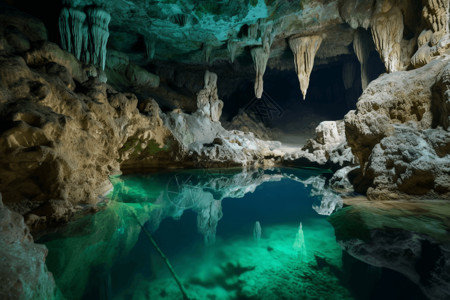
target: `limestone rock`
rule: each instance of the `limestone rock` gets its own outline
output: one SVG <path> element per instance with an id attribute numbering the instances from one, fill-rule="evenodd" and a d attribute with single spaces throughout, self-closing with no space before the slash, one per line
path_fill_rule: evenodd
<path id="1" fill-rule="evenodd" d="M 406 199 L 418 196 L 422 199 L 450 199 L 450 133 L 441 129 L 429 129 L 421 131 L 411 126 L 396 125 L 394 135 L 382 139 L 380 143 L 375 146 L 370 157 L 366 171 L 367 175 L 373 178 L 373 187 L 368 189 L 367 194 L 371 199 Z"/>
<path id="2" fill-rule="evenodd" d="M 197 112 L 201 114 L 210 118 L 214 122 L 218 122 L 222 113 L 223 103 L 218 97 L 217 92 L 217 74 L 207 71 L 206 70 L 204 80 L 204 88 L 198 93 L 197 98 Z"/>
<path id="3" fill-rule="evenodd" d="M 406 72 L 398 72 L 380 77 L 366 89 L 357 104 L 357 111 L 350 111 L 345 118 L 345 126 L 347 141 L 356 157 L 358 157 L 364 177 L 371 182 L 367 194 L 370 199 L 428 198 L 449 199 L 448 188 L 448 176 L 449 160 L 447 146 L 450 141 L 450 137 L 447 132 L 437 126 L 448 126 L 448 57 L 441 57 L 418 69 Z"/>
<path id="4" fill-rule="evenodd" d="M 361 80 L 362 88 L 364 91 L 369 83 L 368 73 L 367 66 L 370 53 L 373 46 L 373 42 L 369 34 L 366 30 L 357 29 L 354 34 L 353 45 L 354 51 L 360 63 L 361 69 Z"/>
<path id="5" fill-rule="evenodd" d="M 403 38 L 403 29 L 404 31 L 403 16 L 401 10 L 389 0 L 377 0 L 378 12 L 372 17 L 371 24 L 371 29 L 376 48 L 379 53 L 381 58 L 385 65 L 386 69 L 389 73 L 402 69 L 401 46 L 401 42 Z"/>
<path id="6" fill-rule="evenodd" d="M 236 116 L 228 123 L 223 124 L 224 128 L 228 130 L 238 130 L 247 133 L 252 133 L 258 138 L 264 140 L 270 140 L 274 138 L 274 136 L 270 128 L 268 128 L 261 122 L 257 122 L 255 116 L 249 116 L 249 114 L 243 110 L 240 110 Z"/>
<path id="7" fill-rule="evenodd" d="M 52 274 L 46 269 L 45 260 L 48 251 L 46 247 L 42 245 L 35 244 L 27 226 L 25 224 L 23 218 L 20 214 L 13 212 L 3 205 L 1 193 L 0 196 L 0 258 L 0 279 L 2 283 L 0 286 L 0 298 L 5 299 L 53 299 L 56 293 L 56 286 Z"/>
<path id="8" fill-rule="evenodd" d="M 261 98 L 263 93 L 263 76 L 266 69 L 268 58 L 269 60 L 269 48 L 263 47 L 256 47 L 251 49 L 251 54 L 253 61 L 254 67 L 256 72 L 255 85 L 254 83 L 255 94 L 256 98 Z"/>
<path id="9" fill-rule="evenodd" d="M 306 95 L 309 84 L 309 78 L 314 65 L 314 59 L 317 52 L 322 42 L 322 36 L 316 36 L 308 36 L 304 37 L 292 38 L 289 41 L 289 45 L 294 55 L 295 71 L 296 69 L 304 101 L 306 96 Z"/>
<path id="10" fill-rule="evenodd" d="M 316 130 L 316 138 L 308 140 L 304 147 L 299 151 L 284 156 L 283 163 L 287 165 L 299 166 L 327 167 L 336 170 L 348 165 L 356 164 L 356 161 L 351 150 L 347 145 L 344 127 L 344 123 L 341 119 L 340 121 L 325 121 L 320 123 Z"/>

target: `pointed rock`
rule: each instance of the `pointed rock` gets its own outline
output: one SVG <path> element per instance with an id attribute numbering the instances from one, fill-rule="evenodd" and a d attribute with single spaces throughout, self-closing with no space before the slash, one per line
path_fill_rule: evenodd
<path id="1" fill-rule="evenodd" d="M 289 45 L 294 55 L 295 70 L 298 76 L 299 81 L 301 90 L 303 95 L 303 99 L 305 100 L 306 95 L 309 84 L 309 80 L 311 72 L 313 68 L 315 56 L 320 46 L 323 39 L 322 36 L 314 35 L 316 36 L 309 36 L 294 38 L 289 39 Z"/>

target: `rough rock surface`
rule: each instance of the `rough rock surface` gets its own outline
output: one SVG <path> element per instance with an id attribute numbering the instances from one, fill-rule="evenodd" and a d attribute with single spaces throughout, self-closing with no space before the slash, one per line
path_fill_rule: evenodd
<path id="1" fill-rule="evenodd" d="M 284 164 L 292 166 L 301 166 L 326 167 L 336 170 L 346 166 L 355 164 L 356 162 L 351 150 L 347 145 L 344 126 L 344 122 L 342 120 L 338 121 L 325 121 L 320 123 L 316 130 L 316 138 L 308 140 L 305 146 L 301 150 L 284 156 L 283 161 Z"/>
<path id="2" fill-rule="evenodd" d="M 0 298 L 5 299 L 53 299 L 56 292 L 56 286 L 52 274 L 48 272 L 45 263 L 45 259 L 47 255 L 47 248 L 42 245 L 35 244 L 27 226 L 25 224 L 22 216 L 19 214 L 10 210 L 3 205 L 1 193 L 0 195 L 0 278 L 1 282 L 0 289 Z"/>
<path id="3" fill-rule="evenodd" d="M 396 199 L 401 197 L 432 198 L 449 198 L 449 186 L 448 167 L 450 160 L 448 146 L 450 138 L 447 132 L 448 120 L 448 89 L 447 83 L 449 56 L 443 56 L 418 69 L 405 72 L 397 72 L 383 76 L 371 83 L 357 103 L 357 110 L 349 112 L 345 118 L 345 128 L 348 144 L 359 161 L 365 178 L 373 182 L 367 192 L 368 198 L 379 199 Z"/>

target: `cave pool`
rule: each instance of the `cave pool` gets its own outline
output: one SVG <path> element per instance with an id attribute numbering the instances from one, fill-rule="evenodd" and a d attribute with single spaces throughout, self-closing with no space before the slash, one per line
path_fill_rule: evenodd
<path id="1" fill-rule="evenodd" d="M 342 250 L 336 239 L 334 227 L 330 224 L 328 214 L 343 207 L 340 198 L 324 185 L 328 174 L 316 170 L 276 169 L 266 170 L 177 170 L 138 175 L 126 175 L 110 178 L 115 188 L 108 196 L 104 208 L 95 214 L 81 216 L 57 232 L 46 235 L 38 241 L 48 246 L 47 266 L 54 276 L 63 299 L 183 299 L 181 292 L 169 270 L 138 223 L 143 224 L 159 247 L 169 260 L 191 299 L 424 299 L 420 289 L 402 275 L 388 269 L 371 266 L 354 258 Z M 345 222 L 345 215 L 340 222 Z"/>

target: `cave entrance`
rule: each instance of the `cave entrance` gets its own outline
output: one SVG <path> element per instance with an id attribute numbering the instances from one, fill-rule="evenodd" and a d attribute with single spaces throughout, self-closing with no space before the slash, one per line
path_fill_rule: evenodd
<path id="1" fill-rule="evenodd" d="M 296 147 L 302 146 L 310 138 L 315 137 L 315 128 L 324 120 L 342 120 L 347 112 L 356 108 L 356 103 L 362 92 L 360 65 L 355 55 L 351 55 L 325 64 L 317 64 L 311 74 L 306 100 L 303 99 L 295 69 L 285 70 L 267 69 L 264 76 L 264 92 L 261 100 L 254 97 L 254 80 L 246 80 L 241 83 L 237 90 L 228 96 L 224 97 L 224 122 L 230 122 L 244 110 L 253 120 L 264 124 L 271 138 Z M 385 71 L 377 52 L 373 51 L 370 56 L 368 70 L 369 79 L 373 80 Z"/>

